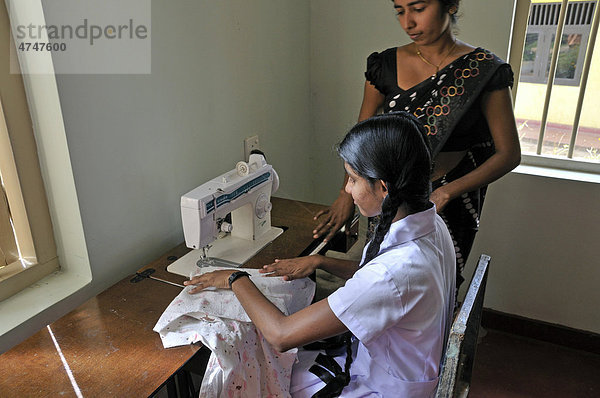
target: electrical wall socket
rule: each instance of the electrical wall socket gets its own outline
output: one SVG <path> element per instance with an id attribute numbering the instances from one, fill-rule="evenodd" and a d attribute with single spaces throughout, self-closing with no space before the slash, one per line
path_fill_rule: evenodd
<path id="1" fill-rule="evenodd" d="M 260 149 L 259 144 L 259 140 L 258 135 L 253 135 L 255 136 L 247 137 L 244 141 L 244 153 L 245 161 L 249 161 L 249 157 L 252 150 L 258 150 Z"/>

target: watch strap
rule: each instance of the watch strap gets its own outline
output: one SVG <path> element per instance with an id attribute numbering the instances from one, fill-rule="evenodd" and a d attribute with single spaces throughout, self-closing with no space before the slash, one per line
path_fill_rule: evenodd
<path id="1" fill-rule="evenodd" d="M 248 276 L 246 277 L 250 277 L 250 274 L 244 271 L 235 271 L 237 272 L 233 272 L 228 279 L 228 283 L 230 288 L 232 287 L 233 282 L 234 282 L 241 277 Z"/>

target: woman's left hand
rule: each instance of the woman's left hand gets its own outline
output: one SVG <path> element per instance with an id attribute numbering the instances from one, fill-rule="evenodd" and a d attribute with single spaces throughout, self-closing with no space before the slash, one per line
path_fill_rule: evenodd
<path id="1" fill-rule="evenodd" d="M 191 294 L 197 293 L 205 289 L 210 287 L 214 287 L 220 289 L 229 289 L 229 277 L 237 270 L 216 270 L 218 271 L 209 272 L 202 275 L 193 277 L 192 279 L 183 283 L 185 286 L 194 285 L 196 286 L 188 292 Z"/>
<path id="2" fill-rule="evenodd" d="M 436 205 L 436 210 L 439 214 L 445 207 L 451 199 L 451 196 L 444 190 L 444 186 L 441 186 L 431 193 L 430 197 L 430 201 Z"/>

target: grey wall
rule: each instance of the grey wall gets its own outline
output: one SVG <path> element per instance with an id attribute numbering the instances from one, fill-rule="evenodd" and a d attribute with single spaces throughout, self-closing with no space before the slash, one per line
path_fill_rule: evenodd
<path id="1" fill-rule="evenodd" d="M 560 178 L 525 174 L 514 172 L 493 184 L 490 188 L 482 216 L 480 231 L 475 243 L 466 273 L 472 274 L 478 253 L 487 253 L 492 257 L 485 306 L 500 311 L 584 330 L 600 333 L 600 316 L 598 310 L 600 299 L 600 260 L 598 256 L 598 238 L 600 234 L 600 212 L 596 211 L 600 198 L 600 177 L 594 182 L 570 180 Z"/>
<path id="2" fill-rule="evenodd" d="M 342 139 L 347 131 L 357 120 L 363 92 L 366 59 L 369 54 L 395 45 L 404 39 L 399 25 L 395 19 L 395 13 L 389 0 L 312 0 L 310 33 L 311 55 L 310 71 L 311 81 L 311 109 L 315 138 L 315 144 L 312 150 L 318 170 L 319 179 L 316 183 L 314 201 L 329 205 L 337 196 L 342 184 L 344 172 L 342 164 L 333 150 L 333 146 Z"/>
<path id="3" fill-rule="evenodd" d="M 100 291 L 183 240 L 179 210 L 179 199 L 182 194 L 211 178 L 235 167 L 236 162 L 243 159 L 243 139 L 257 133 L 263 150 L 280 175 L 281 185 L 278 196 L 309 200 L 313 198 L 309 158 L 310 147 L 309 88 L 309 2 L 255 1 L 231 0 L 223 1 L 204 0 L 200 1 L 152 1 L 152 75 L 113 76 L 59 75 L 57 80 L 76 185 L 94 280 L 90 290 Z M 54 10 L 46 8 L 47 23 L 51 24 Z"/>

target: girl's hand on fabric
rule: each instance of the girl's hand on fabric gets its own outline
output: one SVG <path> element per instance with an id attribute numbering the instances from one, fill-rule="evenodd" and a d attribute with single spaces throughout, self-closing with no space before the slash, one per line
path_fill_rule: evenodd
<path id="1" fill-rule="evenodd" d="M 321 219 L 321 222 L 317 225 L 313 231 L 313 238 L 316 239 L 325 234 L 327 234 L 323 241 L 329 241 L 342 226 L 346 225 L 346 233 L 349 234 L 350 230 L 351 219 L 354 213 L 354 203 L 352 197 L 343 191 L 328 209 L 322 210 L 315 215 L 314 220 Z"/>
<path id="2" fill-rule="evenodd" d="M 436 210 L 438 214 L 442 211 L 451 199 L 450 194 L 446 193 L 443 186 L 437 189 L 431 193 L 430 197 L 430 201 L 436 205 Z"/>
<path id="3" fill-rule="evenodd" d="M 199 292 L 205 289 L 210 287 L 214 287 L 220 289 L 229 289 L 228 278 L 237 270 L 219 270 L 217 271 L 209 272 L 199 276 L 194 277 L 188 281 L 184 281 L 184 286 L 195 285 L 195 287 L 189 291 L 190 294 L 194 294 Z"/>
<path id="4" fill-rule="evenodd" d="M 311 256 L 294 258 L 290 259 L 276 259 L 274 263 L 264 266 L 258 272 L 270 277 L 277 276 L 282 276 L 285 281 L 289 281 L 306 277 L 313 273 L 317 269 L 320 262 L 319 259 L 319 255 L 313 255 Z"/>

